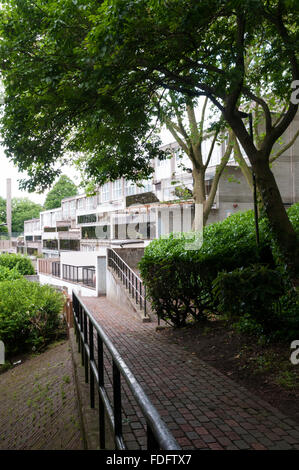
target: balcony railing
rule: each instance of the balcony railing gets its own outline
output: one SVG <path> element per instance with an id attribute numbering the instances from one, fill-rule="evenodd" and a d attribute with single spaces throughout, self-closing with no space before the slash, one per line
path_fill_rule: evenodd
<path id="1" fill-rule="evenodd" d="M 76 266 L 64 264 L 62 266 L 62 279 L 75 283 L 83 284 L 83 285 L 94 288 L 96 287 L 96 269 L 92 266 Z"/>
<path id="2" fill-rule="evenodd" d="M 99 439 L 100 449 L 106 449 L 106 429 L 105 422 L 108 416 L 109 423 L 112 428 L 116 449 L 125 450 L 126 444 L 123 426 L 127 403 L 130 407 L 130 402 L 126 401 L 125 393 L 136 402 L 139 409 L 138 415 L 140 422 L 140 427 L 147 436 L 147 450 L 181 450 L 179 446 L 146 394 L 106 334 L 81 300 L 73 293 L 73 303 L 74 323 L 78 346 L 78 350 L 82 358 L 82 364 L 85 369 L 85 382 L 90 384 L 90 407 L 95 409 L 96 394 L 99 400 L 98 412 L 99 416 Z"/>
<path id="3" fill-rule="evenodd" d="M 52 258 L 48 259 L 38 259 L 38 273 L 49 275 L 53 274 L 52 273 L 52 267 L 53 263 L 59 263 L 59 258 Z"/>
<path id="4" fill-rule="evenodd" d="M 60 270 L 60 262 L 58 261 L 52 263 L 52 275 L 56 277 L 59 277 L 60 278 L 61 271 Z"/>

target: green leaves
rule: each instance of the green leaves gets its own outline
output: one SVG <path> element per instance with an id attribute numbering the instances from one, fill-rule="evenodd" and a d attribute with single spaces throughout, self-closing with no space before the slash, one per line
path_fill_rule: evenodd
<path id="1" fill-rule="evenodd" d="M 31 275 L 36 274 L 32 264 L 31 260 L 25 256 L 20 254 L 16 254 L 10 253 L 12 254 L 0 254 L 0 267 L 4 267 L 13 271 L 9 275 L 16 279 L 21 276 L 17 276 L 17 272 L 23 275 Z"/>
<path id="2" fill-rule="evenodd" d="M 73 196 L 77 195 L 78 192 L 77 187 L 66 175 L 62 175 L 57 182 L 49 192 L 47 195 L 44 206 L 46 210 L 48 210 L 60 207 L 62 199 Z"/>

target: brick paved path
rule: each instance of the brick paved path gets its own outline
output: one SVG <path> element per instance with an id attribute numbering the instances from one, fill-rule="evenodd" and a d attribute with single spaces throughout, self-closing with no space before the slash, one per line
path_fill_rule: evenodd
<path id="1" fill-rule="evenodd" d="M 10 449 L 21 450 L 42 450 L 83 449 L 83 443 L 81 434 L 76 391 L 73 375 L 73 365 L 68 341 L 54 346 L 47 351 L 0 375 L 0 450 Z"/>
<path id="2" fill-rule="evenodd" d="M 173 344 L 164 336 L 156 332 L 156 323 L 143 323 L 109 303 L 104 297 L 97 298 L 83 297 L 83 301 L 106 332 L 142 386 L 183 449 L 299 449 L 299 432 L 298 425 L 264 401 L 253 394 L 195 356 L 187 352 L 182 346 Z M 130 398 L 126 402 L 132 405 L 127 417 L 131 422 L 128 449 L 140 448 L 138 442 L 143 431 Z"/>

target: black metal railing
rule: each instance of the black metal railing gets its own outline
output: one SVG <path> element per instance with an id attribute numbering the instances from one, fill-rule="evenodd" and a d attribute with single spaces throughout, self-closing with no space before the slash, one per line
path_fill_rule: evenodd
<path id="1" fill-rule="evenodd" d="M 98 409 L 99 415 L 99 442 L 101 450 L 106 448 L 106 419 L 108 418 L 112 430 L 116 449 L 121 450 L 126 449 L 123 433 L 123 406 L 122 381 L 126 384 L 137 405 L 146 424 L 146 446 L 148 450 L 180 450 L 179 446 L 156 410 L 113 344 L 101 327 L 95 320 L 89 310 L 73 291 L 73 305 L 74 323 L 78 346 L 78 350 L 81 354 L 82 364 L 85 368 L 85 381 L 90 384 L 90 407 L 95 409 L 95 393 L 97 392 L 99 403 Z M 108 391 L 111 387 L 104 379 L 105 374 L 104 357 L 104 346 L 112 361 L 112 396 Z"/>
<path id="2" fill-rule="evenodd" d="M 52 275 L 56 277 L 60 277 L 60 263 L 59 261 L 57 262 L 52 262 Z"/>
<path id="3" fill-rule="evenodd" d="M 125 287 L 128 289 L 131 296 L 139 308 L 144 312 L 144 316 L 147 317 L 146 287 L 143 283 L 139 276 L 133 271 L 113 249 L 109 248 L 107 250 L 108 267 L 111 267 L 115 272 Z"/>
<path id="4" fill-rule="evenodd" d="M 83 267 L 82 271 L 83 275 L 83 281 L 82 279 L 83 284 L 91 287 L 95 287 L 96 281 L 96 277 L 95 279 L 96 273 L 95 268 L 91 267 Z"/>
<path id="5" fill-rule="evenodd" d="M 94 288 L 96 287 L 96 269 L 92 266 L 76 266 L 64 264 L 62 266 L 62 277 L 63 279 L 71 282 L 78 283 Z"/>

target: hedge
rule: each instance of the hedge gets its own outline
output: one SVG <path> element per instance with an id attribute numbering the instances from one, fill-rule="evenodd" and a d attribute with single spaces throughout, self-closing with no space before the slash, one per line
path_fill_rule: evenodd
<path id="1" fill-rule="evenodd" d="M 22 275 L 31 275 L 35 274 L 35 271 L 31 261 L 29 258 L 23 255 L 19 254 L 1 254 L 0 257 L 0 266 L 4 266 L 10 269 L 16 268 Z"/>
<path id="2" fill-rule="evenodd" d="M 55 338 L 57 330 L 60 324 L 60 315 L 63 305 L 63 294 L 59 292 L 47 285 L 42 286 L 37 283 L 30 282 L 25 279 L 10 281 L 5 281 L 0 283 L 0 338 L 5 344 L 6 355 L 10 356 L 30 350 L 37 350 L 45 346 L 47 343 Z"/>
<path id="3" fill-rule="evenodd" d="M 244 268 L 254 263 L 261 263 L 273 269 L 276 267 L 272 254 L 274 243 L 271 237 L 271 232 L 265 219 L 259 221 L 260 231 L 260 243 L 258 248 L 256 242 L 254 216 L 253 211 L 246 211 L 237 213 L 220 222 L 214 223 L 204 228 L 203 243 L 200 249 L 190 250 L 190 234 L 171 234 L 166 238 L 161 238 L 154 240 L 146 247 L 144 255 L 139 264 L 141 275 L 147 288 L 148 296 L 156 313 L 163 319 L 170 322 L 176 326 L 184 326 L 189 318 L 196 321 L 205 319 L 207 311 L 217 311 L 217 305 L 213 293 L 213 281 L 221 271 L 231 271 L 237 268 Z M 299 234 L 299 203 L 289 209 L 290 218 Z"/>
<path id="4" fill-rule="evenodd" d="M 213 284 L 213 293 L 217 301 L 219 311 L 227 315 L 231 319 L 237 321 L 236 325 L 244 332 L 249 333 L 258 333 L 261 335 L 266 335 L 269 339 L 274 337 L 286 340 L 294 338 L 299 330 L 299 298 L 298 294 L 283 272 L 277 269 L 274 270 L 262 265 L 253 265 L 246 268 L 241 268 L 228 272 L 219 273 Z"/>

